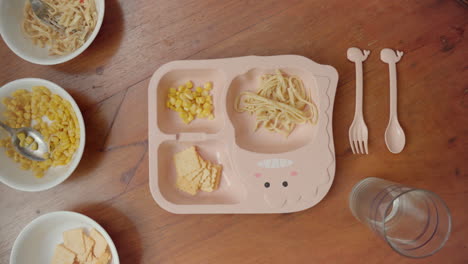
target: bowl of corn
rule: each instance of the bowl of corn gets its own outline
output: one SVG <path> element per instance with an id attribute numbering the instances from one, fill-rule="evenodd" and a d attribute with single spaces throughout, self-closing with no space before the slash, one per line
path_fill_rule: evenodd
<path id="1" fill-rule="evenodd" d="M 78 106 L 72 97 L 62 88 L 56 84 L 46 80 L 34 78 L 26 78 L 13 81 L 0 88 L 0 119 L 12 128 L 32 127 L 41 133 L 49 148 L 49 152 L 44 157 L 46 161 L 32 161 L 19 154 L 14 148 L 8 134 L 0 128 L 0 181 L 14 189 L 32 192 L 46 190 L 59 184 L 69 177 L 77 167 L 82 157 L 85 143 L 85 128 L 83 118 Z M 37 144 L 31 139 L 22 135 L 17 135 L 23 145 L 27 145 L 33 149 Z"/>

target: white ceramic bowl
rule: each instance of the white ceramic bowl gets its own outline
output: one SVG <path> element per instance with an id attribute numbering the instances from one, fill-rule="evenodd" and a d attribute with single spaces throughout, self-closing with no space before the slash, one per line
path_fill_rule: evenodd
<path id="1" fill-rule="evenodd" d="M 111 238 L 105 230 L 96 222 L 92 219 L 84 215 L 75 212 L 59 211 L 42 215 L 35 219 L 24 228 L 18 236 L 14 243 L 11 253 L 10 260 L 10 264 L 52 263 L 51 262 L 56 245 L 63 243 L 62 232 L 76 228 L 85 228 L 88 232 L 94 227 L 107 241 L 112 257 L 110 264 L 119 264 L 119 257 L 115 246 Z"/>
<path id="2" fill-rule="evenodd" d="M 56 84 L 46 80 L 34 78 L 17 79 L 9 83 L 0 88 L 0 100 L 5 97 L 11 96 L 14 91 L 20 89 L 26 89 L 31 90 L 33 86 L 46 86 L 52 93 L 57 94 L 70 102 L 79 122 L 80 130 L 80 144 L 71 161 L 68 165 L 50 168 L 45 174 L 43 178 L 36 178 L 31 171 L 21 170 L 19 164 L 15 162 L 5 154 L 4 148 L 0 148 L 0 181 L 9 186 L 17 190 L 34 192 L 49 189 L 59 184 L 69 177 L 76 168 L 80 161 L 84 150 L 85 142 L 85 127 L 82 115 L 78 106 L 72 97 L 62 88 Z M 0 120 L 5 120 L 2 114 L 5 110 L 4 105 L 0 103 Z M 4 136 L 5 131 L 0 128 L 0 135 Z"/>
<path id="3" fill-rule="evenodd" d="M 99 31 L 104 18 L 105 2 L 104 0 L 95 0 L 97 12 L 98 12 L 98 20 L 94 30 L 83 46 L 69 54 L 61 56 L 56 55 L 52 56 L 50 55 L 47 47 L 43 48 L 35 45 L 32 41 L 23 31 L 21 26 L 24 17 L 23 12 L 25 2 L 30 0 L 0 0 L 0 33 L 3 39 L 10 49 L 20 57 L 23 59 L 32 63 L 43 65 L 50 65 L 59 64 L 71 60 L 80 54 L 92 43 Z"/>

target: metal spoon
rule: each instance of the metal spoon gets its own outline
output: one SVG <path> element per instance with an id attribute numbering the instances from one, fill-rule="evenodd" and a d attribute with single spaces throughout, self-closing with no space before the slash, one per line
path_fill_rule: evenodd
<path id="1" fill-rule="evenodd" d="M 400 60 L 404 53 L 400 51 L 395 52 L 391 49 L 386 48 L 386 49 L 381 50 L 380 56 L 382 61 L 389 64 L 390 90 L 390 117 L 388 125 L 385 132 L 385 140 L 387 147 L 389 151 L 395 154 L 400 153 L 403 149 L 405 145 L 406 141 L 405 134 L 399 123 L 397 113 L 397 82 L 396 63 Z"/>
<path id="2" fill-rule="evenodd" d="M 48 148 L 48 144 L 44 141 L 43 136 L 36 130 L 29 127 L 25 127 L 16 129 L 10 127 L 4 123 L 0 121 L 0 127 L 4 128 L 11 136 L 12 143 L 15 148 L 20 154 L 29 159 L 36 161 L 45 161 L 44 154 L 49 152 Z M 20 147 L 20 141 L 17 135 L 20 133 L 24 133 L 26 137 L 31 136 L 38 145 L 38 150 L 33 150 L 28 147 Z"/>
<path id="3" fill-rule="evenodd" d="M 55 18 L 51 16 L 50 10 L 52 9 L 49 5 L 41 0 L 29 0 L 32 9 L 37 18 L 41 20 L 43 22 L 49 25 L 59 32 L 63 33 L 64 29 L 55 19 Z"/>

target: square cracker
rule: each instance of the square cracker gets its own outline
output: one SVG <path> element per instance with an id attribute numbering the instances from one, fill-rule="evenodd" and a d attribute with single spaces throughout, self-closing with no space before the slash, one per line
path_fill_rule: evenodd
<path id="1" fill-rule="evenodd" d="M 213 189 L 217 189 L 219 186 L 220 181 L 223 167 L 221 165 L 217 164 L 213 166 L 214 173 L 213 171 L 211 172 L 215 174 L 213 176 L 214 178 Z"/>
<path id="2" fill-rule="evenodd" d="M 206 182 L 210 182 L 211 176 L 211 169 L 206 168 L 201 172 L 200 185 L 201 185 Z"/>
<path id="3" fill-rule="evenodd" d="M 179 189 L 187 193 L 192 195 L 196 195 L 199 187 L 199 182 L 200 176 L 196 176 L 193 180 L 190 180 L 185 177 L 178 177 L 177 180 L 176 184 Z"/>
<path id="4" fill-rule="evenodd" d="M 106 250 L 108 245 L 107 246 L 107 242 L 97 230 L 93 228 L 90 232 L 90 236 L 95 242 L 94 246 L 93 251 L 94 256 L 99 258 Z"/>
<path id="5" fill-rule="evenodd" d="M 97 258 L 96 258 L 91 254 L 89 258 L 88 258 L 86 262 L 83 263 L 85 264 L 96 264 L 97 262 Z"/>
<path id="6" fill-rule="evenodd" d="M 176 170 L 178 176 L 184 176 L 192 172 L 197 170 L 201 167 L 198 155 L 194 146 L 191 147 L 186 149 L 182 151 L 177 153 L 174 155 L 174 159 Z"/>
<path id="7" fill-rule="evenodd" d="M 201 175 L 202 175 L 204 168 L 199 168 L 201 169 L 198 169 L 186 175 L 182 176 L 183 178 L 187 178 L 186 179 L 191 181 L 196 180 L 197 177 Z"/>
<path id="8" fill-rule="evenodd" d="M 203 159 L 199 154 L 198 156 L 199 162 L 201 167 L 204 168 L 208 167 L 210 163 L 210 161 L 207 161 L 203 160 Z"/>
<path id="9" fill-rule="evenodd" d="M 200 189 L 203 191 L 207 192 L 211 192 L 217 189 L 219 184 L 221 171 L 222 171 L 222 166 L 220 165 L 214 164 L 211 166 L 209 172 L 207 169 L 208 175 L 207 174 L 205 178 L 203 178 L 200 185 Z"/>
<path id="10" fill-rule="evenodd" d="M 75 229 L 74 229 L 63 232 L 63 239 L 65 247 L 66 247 L 75 253 L 79 255 L 84 254 L 85 252 L 85 248 L 83 234 L 83 229 L 79 228 Z"/>
<path id="11" fill-rule="evenodd" d="M 111 254 L 110 254 L 109 250 L 106 250 L 101 256 L 97 258 L 97 260 L 95 264 L 108 264 L 111 258 Z"/>
<path id="12" fill-rule="evenodd" d="M 76 256 L 79 263 L 86 263 L 86 262 L 89 258 L 89 257 L 93 255 L 92 252 L 93 248 L 95 244 L 95 241 L 91 238 L 85 234 L 82 236 L 84 237 L 85 247 L 85 253 Z"/>
<path id="13" fill-rule="evenodd" d="M 73 264 L 75 259 L 75 254 L 64 246 L 63 244 L 60 244 L 56 246 L 52 260 L 51 264 Z"/>

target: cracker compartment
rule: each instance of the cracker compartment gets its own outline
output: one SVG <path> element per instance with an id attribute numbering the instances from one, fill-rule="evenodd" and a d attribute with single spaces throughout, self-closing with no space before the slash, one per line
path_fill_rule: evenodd
<path id="1" fill-rule="evenodd" d="M 157 183 L 163 197 L 168 201 L 174 204 L 181 205 L 203 205 L 234 204 L 238 203 L 245 198 L 245 190 L 242 183 L 232 169 L 226 151 L 226 149 L 222 142 L 215 140 L 211 140 L 192 142 L 180 142 L 176 140 L 170 140 L 162 143 L 159 147 L 158 151 L 161 155 L 158 155 L 158 168 L 160 176 Z M 219 176 L 220 181 L 217 189 L 211 192 L 206 192 L 200 191 L 191 195 L 182 191 L 177 188 L 177 171 L 174 160 L 174 155 L 192 147 L 196 145 L 196 150 L 205 161 L 222 165 L 222 175 Z M 191 166 L 189 163 L 187 167 Z"/>

